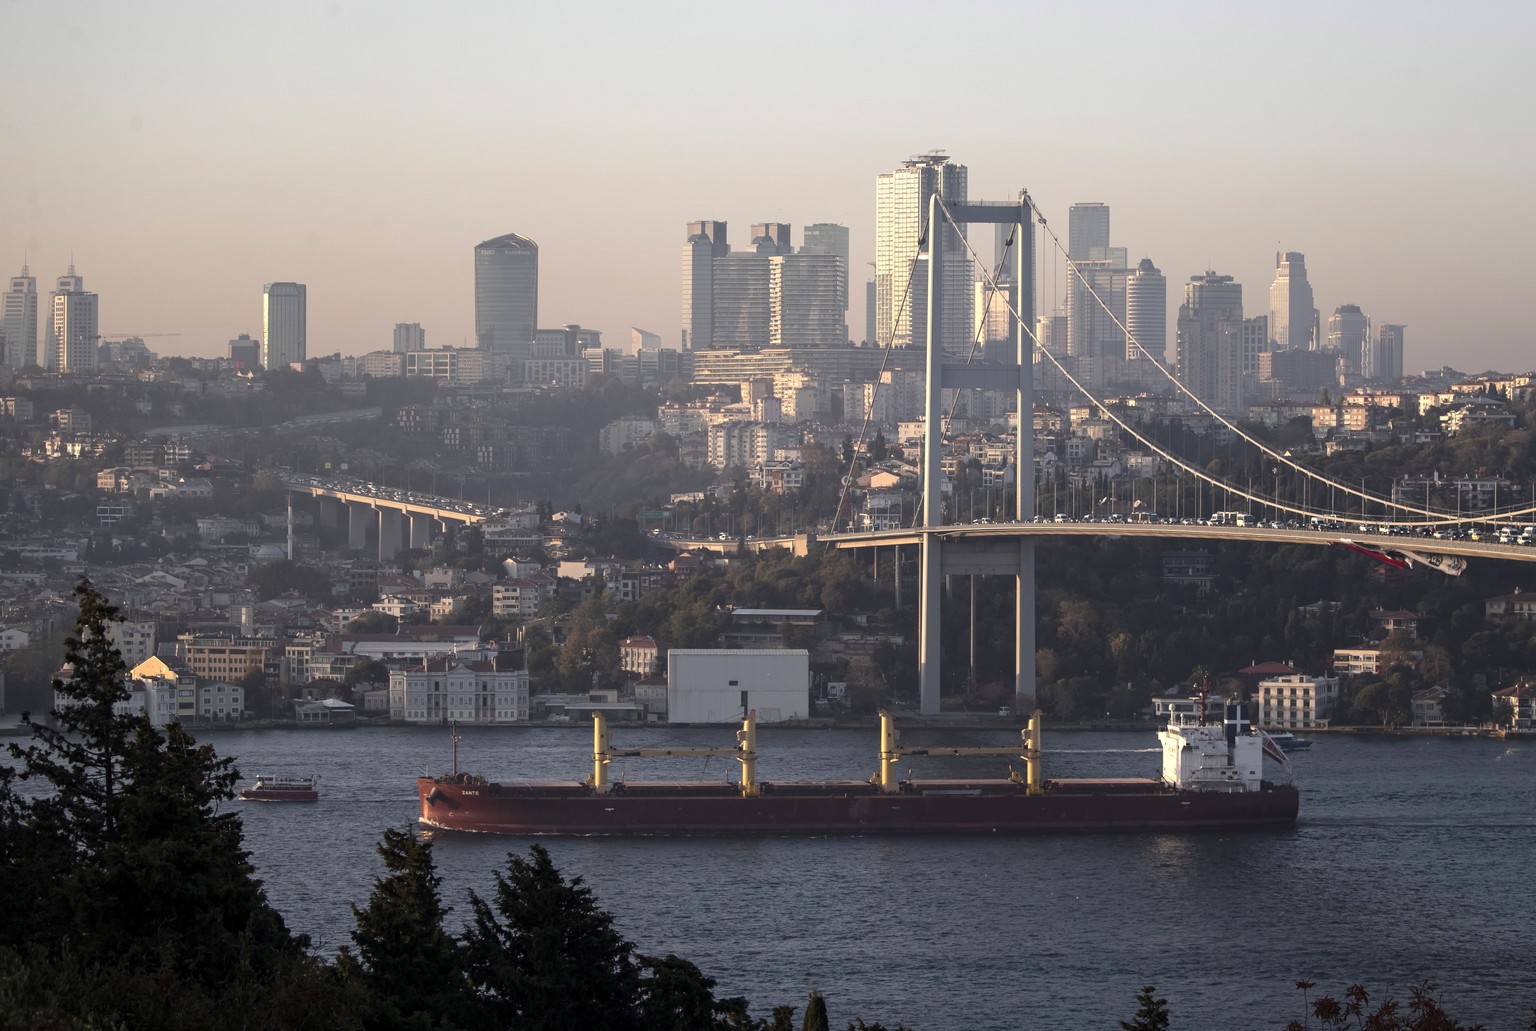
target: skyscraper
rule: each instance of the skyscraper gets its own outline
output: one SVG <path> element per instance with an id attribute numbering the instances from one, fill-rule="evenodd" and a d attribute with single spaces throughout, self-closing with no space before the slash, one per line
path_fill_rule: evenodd
<path id="1" fill-rule="evenodd" d="M 77 275 L 71 262 L 66 274 L 57 279 L 57 288 L 51 298 L 51 351 L 49 368 L 61 372 L 91 372 L 96 369 L 97 345 L 99 334 L 99 311 L 97 294 L 84 290 L 83 277 Z"/>
<path id="2" fill-rule="evenodd" d="M 1340 356 L 1342 372 L 1347 376 L 1357 376 L 1361 375 L 1371 328 L 1370 320 L 1356 304 L 1346 304 L 1338 307 L 1328 320 L 1327 339 L 1327 349 Z"/>
<path id="3" fill-rule="evenodd" d="M 393 340 L 393 352 L 398 353 L 426 350 L 424 330 L 420 323 L 397 323 L 394 329 Z"/>
<path id="4" fill-rule="evenodd" d="M 799 254 L 775 255 L 769 259 L 769 326 L 770 346 L 797 348 L 845 346 L 848 338 L 846 318 L 848 308 L 846 262 L 840 254 L 807 252 L 803 247 Z"/>
<path id="5" fill-rule="evenodd" d="M 844 346 L 847 341 L 847 264 L 839 249 L 846 249 L 846 228 L 822 225 L 798 254 L 792 249 L 792 225 L 781 223 L 752 224 L 749 250 L 731 251 L 725 222 L 692 222 L 683 248 L 682 308 L 684 344 L 689 351 L 716 348 L 817 347 Z"/>
<path id="6" fill-rule="evenodd" d="M 477 346 L 484 351 L 526 357 L 531 356 L 535 332 L 538 327 L 538 246 L 533 241 L 515 234 L 507 234 L 481 243 L 474 248 L 475 268 L 475 305 Z"/>
<path id="7" fill-rule="evenodd" d="M 1143 258 L 1126 283 L 1126 326 L 1129 333 L 1126 356 L 1130 361 L 1143 360 L 1147 354 L 1161 363 L 1166 360 L 1167 300 L 1167 279 L 1155 266 L 1149 258 Z"/>
<path id="8" fill-rule="evenodd" d="M 866 282 L 865 301 L 865 327 L 864 344 L 872 346 L 877 337 L 878 312 L 877 307 L 877 290 L 875 281 L 871 279 Z"/>
<path id="9" fill-rule="evenodd" d="M 1295 252 L 1276 253 L 1276 276 L 1270 288 L 1269 327 L 1274 348 L 1280 350 L 1295 348 L 1315 350 L 1320 347 L 1315 332 L 1317 317 L 1312 288 L 1307 279 L 1303 253 Z"/>
<path id="10" fill-rule="evenodd" d="M 1104 204 L 1095 202 L 1072 205 L 1069 215 L 1068 267 L 1064 270 L 1067 284 L 1068 354 L 1077 360 L 1078 373 L 1090 386 L 1101 387 L 1123 379 L 1123 364 L 1131 349 L 1123 328 L 1127 315 L 1127 291 L 1130 275 L 1126 248 L 1110 246 L 1110 209 Z"/>
<path id="11" fill-rule="evenodd" d="M 1099 260 L 1108 257 L 1110 234 L 1110 208 L 1101 202 L 1086 202 L 1072 205 L 1069 211 L 1069 226 L 1068 257 L 1076 260 Z"/>
<path id="12" fill-rule="evenodd" d="M 263 312 L 262 367 L 268 371 L 287 368 L 292 364 L 302 362 L 307 358 L 307 290 L 304 284 L 288 282 L 265 283 L 263 294 Z"/>
<path id="13" fill-rule="evenodd" d="M 4 343 L 0 359 L 9 369 L 18 370 L 37 361 L 38 316 L 38 299 L 36 278 L 31 275 L 25 262 L 19 275 L 11 277 L 8 292 L 4 295 L 3 310 L 0 314 L 0 339 Z"/>
<path id="14" fill-rule="evenodd" d="M 1379 326 L 1375 340 L 1366 347 L 1361 375 L 1369 382 L 1382 385 L 1389 385 L 1401 380 L 1403 375 L 1405 326 L 1400 324 L 1384 324 Z"/>
<path id="15" fill-rule="evenodd" d="M 1209 272 L 1192 278 L 1185 286 L 1185 300 L 1179 311 L 1176 348 L 1178 378 L 1196 396 L 1216 410 L 1236 414 L 1242 406 L 1243 326 L 1241 286 L 1231 277 Z"/>
<path id="16" fill-rule="evenodd" d="M 1243 363 L 1242 370 L 1246 380 L 1250 377 L 1256 387 L 1260 377 L 1260 355 L 1271 352 L 1267 315 L 1258 315 L 1243 319 L 1242 345 L 1243 349 Z"/>
<path id="17" fill-rule="evenodd" d="M 805 226 L 803 233 L 803 242 L 799 252 L 806 254 L 835 255 L 842 260 L 842 273 L 841 294 L 848 299 L 845 303 L 851 303 L 849 279 L 851 274 L 849 232 L 845 225 L 826 223 L 815 223 Z M 847 323 L 847 311 L 845 307 L 843 322 Z"/>
<path id="18" fill-rule="evenodd" d="M 925 255 L 919 245 L 928 218 L 930 198 L 936 193 L 947 202 L 961 203 L 967 200 L 968 169 L 937 152 L 911 157 L 899 169 L 878 176 L 876 196 L 876 273 L 877 343 L 885 347 L 926 347 L 928 272 Z M 973 266 L 960 235 L 948 226 L 942 248 L 943 264 L 938 275 L 942 298 L 941 344 L 946 351 L 964 355 L 973 339 Z"/>
<path id="19" fill-rule="evenodd" d="M 722 221 L 703 220 L 688 223 L 682 258 L 681 346 L 684 351 L 710 348 L 714 346 L 713 303 L 713 277 L 714 259 L 729 254 L 727 223 Z"/>
<path id="20" fill-rule="evenodd" d="M 773 256 L 772 246 L 764 245 L 762 250 L 735 252 L 711 259 L 712 270 L 710 302 L 712 335 L 709 344 L 693 343 L 693 350 L 704 346 L 759 349 L 770 345 L 770 275 L 769 258 Z"/>

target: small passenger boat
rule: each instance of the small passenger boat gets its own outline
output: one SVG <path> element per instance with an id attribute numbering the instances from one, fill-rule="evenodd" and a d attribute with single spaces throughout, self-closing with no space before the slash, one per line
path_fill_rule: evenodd
<path id="1" fill-rule="evenodd" d="M 240 797 L 247 800 L 312 802 L 318 800 L 318 786 L 319 780 L 318 776 L 298 777 L 280 777 L 265 775 L 259 775 L 253 785 L 240 791 Z"/>

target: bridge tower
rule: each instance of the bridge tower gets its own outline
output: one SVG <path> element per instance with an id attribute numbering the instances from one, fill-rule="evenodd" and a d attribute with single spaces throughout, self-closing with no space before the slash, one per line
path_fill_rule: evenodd
<path id="1" fill-rule="evenodd" d="M 943 577 L 948 574 L 1013 575 L 1016 586 L 1015 712 L 1029 712 L 1035 705 L 1035 545 L 1032 538 L 975 542 L 945 538 L 942 493 L 943 390 L 973 388 L 1015 391 L 1018 420 L 1014 458 L 1017 520 L 1024 523 L 1034 518 L 1033 408 L 1034 404 L 1034 212 L 1027 194 L 1021 190 L 1018 207 L 955 203 L 946 206 L 936 193 L 930 200 L 927 239 L 927 362 L 923 464 L 923 522 L 920 547 L 919 656 L 920 712 L 932 716 L 940 712 L 940 600 Z M 1009 334 L 1014 353 L 1011 363 L 961 362 L 943 352 L 941 330 L 944 307 L 940 273 L 945 246 L 964 246 L 957 227 L 963 224 L 1013 224 L 1013 272 L 1010 296 Z"/>

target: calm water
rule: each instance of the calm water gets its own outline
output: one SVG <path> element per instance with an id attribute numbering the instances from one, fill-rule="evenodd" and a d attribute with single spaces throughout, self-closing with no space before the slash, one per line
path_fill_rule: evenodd
<path id="1" fill-rule="evenodd" d="M 1156 983 L 1180 1028 L 1279 1028 L 1302 1012 L 1293 981 L 1306 977 L 1338 993 L 1351 980 L 1404 998 L 1406 985 L 1430 977 L 1454 1015 L 1495 1028 L 1525 1028 L 1536 999 L 1536 895 L 1530 891 L 1531 859 L 1536 853 L 1536 744 L 1464 739 L 1401 740 L 1324 738 L 1292 760 L 1302 792 L 1301 820 L 1295 831 L 1239 834 L 1054 836 L 1041 838 L 715 838 L 543 839 L 564 874 L 581 875 L 643 953 L 684 955 L 720 982 L 718 993 L 746 995 L 759 1015 L 778 1002 L 800 1004 L 813 984 L 826 994 L 835 1027 L 856 1016 L 923 1029 L 1099 1028 L 1131 1016 L 1138 986 Z M 238 803 L 255 863 L 277 908 L 329 955 L 348 940 L 351 902 L 364 902 L 379 868 L 374 848 L 382 828 L 415 819 L 414 775 L 448 763 L 447 733 L 439 729 L 232 731 L 207 736 L 247 774 L 318 772 L 323 778 L 322 802 L 312 806 Z M 503 779 L 580 778 L 590 749 L 589 729 L 466 729 L 460 767 Z M 768 730 L 759 736 L 763 779 L 861 778 L 874 770 L 876 731 Z M 1153 733 L 1046 735 L 1048 776 L 1153 774 L 1158 760 Z M 451 835 L 434 849 L 455 919 L 467 916 L 466 889 L 489 895 L 492 871 L 532 839 Z M 725 777 L 733 760 L 617 760 L 611 769 L 637 777 Z M 619 747 L 675 743 L 730 745 L 732 732 L 620 728 L 614 733 Z M 1008 743 L 1016 733 L 907 731 L 903 743 Z M 916 771 L 999 771 L 991 760 L 913 760 Z"/>

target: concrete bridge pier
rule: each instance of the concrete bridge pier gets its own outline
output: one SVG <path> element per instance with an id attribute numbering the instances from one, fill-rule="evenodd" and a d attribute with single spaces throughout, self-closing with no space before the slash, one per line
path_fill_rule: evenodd
<path id="1" fill-rule="evenodd" d="M 318 509 L 318 517 L 321 527 L 330 530 L 335 530 L 339 527 L 341 513 L 345 507 L 341 501 L 321 496 L 316 498 Z"/>
<path id="2" fill-rule="evenodd" d="M 378 543 L 378 557 L 381 563 L 394 560 L 401 550 L 403 513 L 397 509 L 386 506 L 376 506 L 379 526 Z"/>
<path id="3" fill-rule="evenodd" d="M 365 504 L 345 504 L 348 516 L 348 545 L 352 551 L 361 551 L 366 548 L 368 532 L 373 524 L 375 514 L 373 509 Z"/>
<path id="4" fill-rule="evenodd" d="M 409 547 L 414 550 L 426 550 L 430 548 L 435 520 L 432 516 L 418 513 L 412 513 L 408 516 L 409 522 Z"/>

